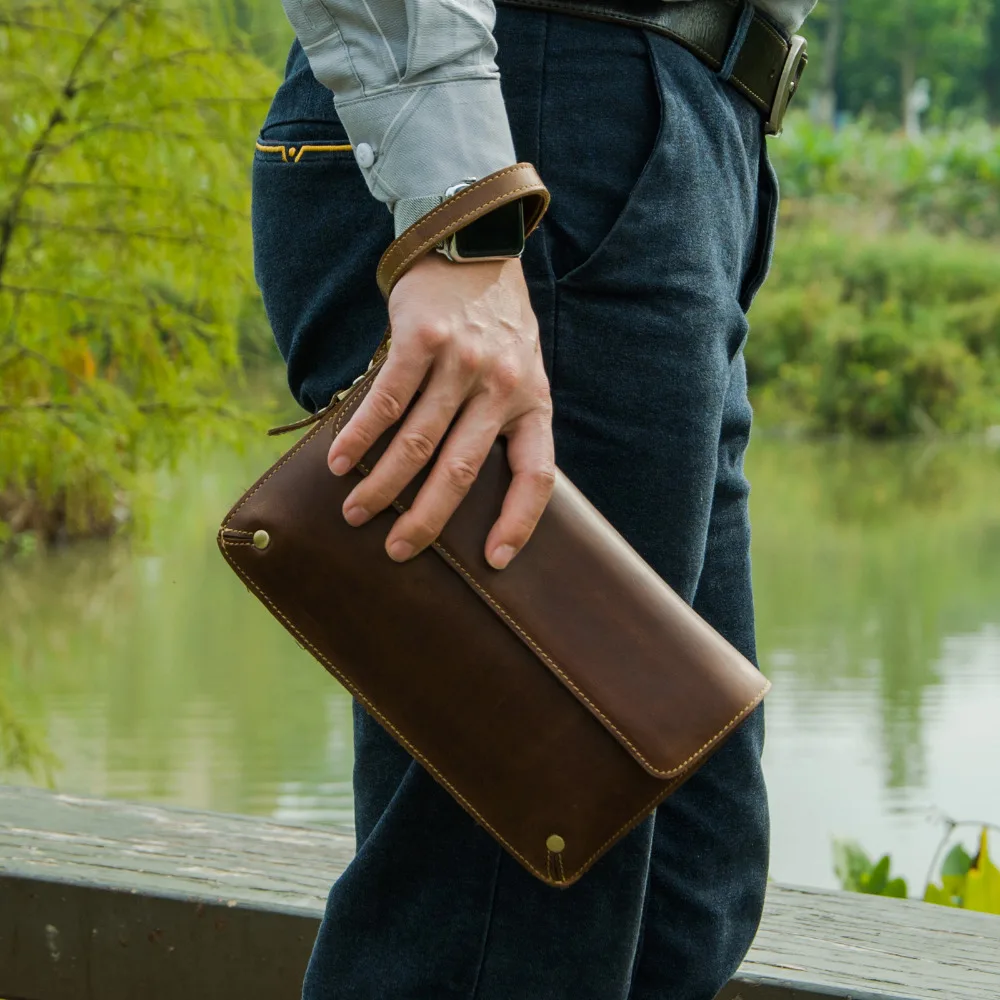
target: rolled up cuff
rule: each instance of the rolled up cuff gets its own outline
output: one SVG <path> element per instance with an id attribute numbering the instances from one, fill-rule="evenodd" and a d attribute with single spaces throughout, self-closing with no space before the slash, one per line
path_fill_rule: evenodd
<path id="1" fill-rule="evenodd" d="M 517 162 L 498 78 L 474 78 L 396 88 L 385 93 L 337 104 L 337 112 L 351 140 L 358 164 L 373 196 L 387 204 L 395 215 L 397 234 L 435 206 L 447 188 L 464 180 L 477 179 Z"/>

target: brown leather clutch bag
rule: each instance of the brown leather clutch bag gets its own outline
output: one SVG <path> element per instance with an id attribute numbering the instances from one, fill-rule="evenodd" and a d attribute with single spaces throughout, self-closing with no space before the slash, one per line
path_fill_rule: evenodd
<path id="1" fill-rule="evenodd" d="M 349 527 L 339 510 L 358 479 L 368 473 L 393 436 L 391 428 L 349 475 L 334 478 L 325 464 L 329 445 L 371 387 L 388 350 L 384 342 L 366 375 L 311 419 L 313 426 L 233 507 L 219 531 L 219 547 L 230 565 L 269 610 L 509 853 L 541 880 L 567 887 L 695 771 L 762 700 L 770 683 L 674 593 L 567 479 L 558 473 L 553 497 L 529 543 L 507 569 L 497 572 L 484 560 L 483 545 L 511 480 L 502 444 L 496 443 L 479 477 L 435 545 L 405 564 L 392 563 L 383 548 L 392 523 L 414 498 L 419 479 L 387 510 L 360 528 Z M 530 164 L 520 164 L 471 185 L 413 226 L 387 249 L 378 273 L 385 295 L 413 260 L 471 219 L 515 198 L 525 199 L 527 229 L 535 227 L 547 204 L 547 193 Z"/>

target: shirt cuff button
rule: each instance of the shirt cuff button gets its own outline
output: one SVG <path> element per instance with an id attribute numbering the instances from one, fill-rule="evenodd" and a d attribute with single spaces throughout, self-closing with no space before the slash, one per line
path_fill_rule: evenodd
<path id="1" fill-rule="evenodd" d="M 376 158 L 375 152 L 368 143 L 359 143 L 355 150 L 355 154 L 356 160 L 360 167 L 364 169 L 372 167 Z"/>

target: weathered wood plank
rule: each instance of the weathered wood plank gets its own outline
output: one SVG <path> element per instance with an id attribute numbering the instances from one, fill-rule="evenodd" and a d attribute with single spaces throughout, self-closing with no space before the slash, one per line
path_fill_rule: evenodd
<path id="1" fill-rule="evenodd" d="M 149 895 L 137 892 L 23 878 L 5 878 L 0 873 L 0 995 L 8 1000 L 143 1000 L 299 1000 L 302 978 L 316 933 L 318 918 L 284 911 Z"/>
<path id="2" fill-rule="evenodd" d="M 0 786 L 0 997 L 39 1000 L 171 1000 L 211 997 L 215 1000 L 296 1000 L 329 887 L 354 854 L 353 834 L 272 823 L 262 819 L 105 801 Z"/>
<path id="3" fill-rule="evenodd" d="M 765 914 L 757 939 L 740 972 L 741 982 L 782 985 L 784 999 L 789 988 L 812 989 L 811 995 L 849 997 L 854 1000 L 998 1000 L 1000 996 L 1000 918 L 915 902 L 773 885 L 769 893 Z M 730 989 L 720 1000 L 743 995 L 745 1000 L 772 1000 L 766 989 L 758 994 Z"/>
<path id="4" fill-rule="evenodd" d="M 264 820 L 96 800 L 0 786 L 0 997 L 47 1000 L 163 1000 L 207 996 L 245 1000 L 297 1000 L 304 967 L 330 884 L 351 860 L 354 839 L 346 832 L 287 826 Z M 772 885 L 758 938 L 742 969 L 718 1000 L 998 1000 L 1000 996 L 1000 918 L 898 901 Z"/>
<path id="5" fill-rule="evenodd" d="M 295 827 L 256 818 L 174 809 L 53 794 L 38 790 L 0 786 L 0 872 L 61 882 L 91 884 L 177 898 L 236 899 L 240 905 L 256 905 L 266 909 L 315 916 L 334 878 L 346 867 L 354 853 L 354 833 L 326 829 Z"/>

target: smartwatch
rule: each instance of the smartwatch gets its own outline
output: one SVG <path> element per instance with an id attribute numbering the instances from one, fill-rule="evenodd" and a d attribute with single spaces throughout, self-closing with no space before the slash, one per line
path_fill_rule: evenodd
<path id="1" fill-rule="evenodd" d="M 471 262 L 496 261 L 520 257 L 524 249 L 525 239 L 523 205 L 521 199 L 502 206 L 475 220 L 437 245 L 436 249 L 451 261 L 465 263 Z M 442 202 L 473 183 L 473 178 L 449 187 L 443 197 Z"/>

